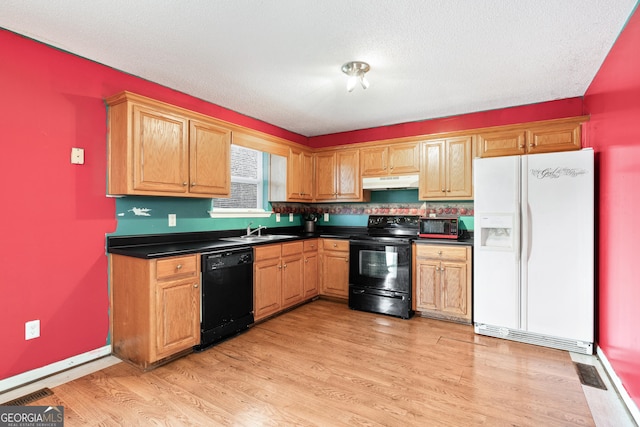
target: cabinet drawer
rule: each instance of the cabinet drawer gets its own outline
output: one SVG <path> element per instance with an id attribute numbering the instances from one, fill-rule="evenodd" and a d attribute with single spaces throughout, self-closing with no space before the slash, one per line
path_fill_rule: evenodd
<path id="1" fill-rule="evenodd" d="M 304 252 L 312 251 L 316 251 L 318 248 L 318 244 L 317 239 L 311 239 L 309 240 L 304 240 L 303 243 Z"/>
<path id="2" fill-rule="evenodd" d="M 303 250 L 303 242 L 301 241 L 297 241 L 295 242 L 283 243 L 282 246 L 281 253 L 283 257 L 288 256 L 299 254 L 300 256 Z"/>
<path id="3" fill-rule="evenodd" d="M 156 279 L 159 280 L 175 277 L 194 276 L 198 274 L 198 254 L 185 256 L 166 258 L 157 260 L 156 271 Z"/>
<path id="4" fill-rule="evenodd" d="M 323 249 L 326 250 L 340 251 L 344 251 L 349 252 L 349 240 L 331 239 L 323 239 Z"/>
<path id="5" fill-rule="evenodd" d="M 275 258 L 279 258 L 281 254 L 281 244 L 275 244 L 273 245 L 267 245 L 257 246 L 254 248 L 255 260 L 257 261 L 267 259 Z"/>
<path id="6" fill-rule="evenodd" d="M 417 244 L 416 247 L 416 255 L 419 257 L 437 259 L 441 259 L 461 261 L 467 261 L 467 247 L 465 246 L 430 245 Z"/>

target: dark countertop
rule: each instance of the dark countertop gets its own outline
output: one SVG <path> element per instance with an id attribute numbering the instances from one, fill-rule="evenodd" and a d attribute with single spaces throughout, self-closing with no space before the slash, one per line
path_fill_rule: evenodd
<path id="1" fill-rule="evenodd" d="M 274 244 L 313 238 L 323 238 L 348 239 L 352 236 L 366 233 L 366 227 L 321 227 L 314 233 L 306 233 L 295 227 L 271 228 L 262 234 L 290 235 L 295 237 L 257 242 L 234 242 L 220 239 L 231 237 L 238 237 L 247 232 L 242 230 L 199 232 L 187 233 L 172 233 L 156 235 L 118 236 L 107 236 L 107 253 L 116 254 L 146 259 L 150 259 L 199 253 L 204 253 L 222 250 L 269 244 Z M 418 244 L 440 244 L 473 246 L 473 237 L 460 240 L 420 238 L 414 241 Z"/>
<path id="2" fill-rule="evenodd" d="M 454 239 L 438 239 L 424 238 L 420 238 L 415 241 L 416 244 L 435 244 L 456 245 L 473 246 L 474 243 L 473 238 L 461 239 L 456 240 Z"/>
<path id="3" fill-rule="evenodd" d="M 270 229 L 262 234 L 287 235 L 297 236 L 283 239 L 267 240 L 260 242 L 234 242 L 220 239 L 231 237 L 237 237 L 242 235 L 247 231 L 241 230 L 182 233 L 172 233 L 157 235 L 116 236 L 107 236 L 107 253 L 116 254 L 146 259 L 150 259 L 199 253 L 205 253 L 220 250 L 252 247 L 257 245 L 274 244 L 313 238 L 331 238 L 346 239 L 355 234 L 360 234 L 367 231 L 365 227 L 326 227 L 314 233 L 301 232 L 299 228 L 291 227 Z"/>

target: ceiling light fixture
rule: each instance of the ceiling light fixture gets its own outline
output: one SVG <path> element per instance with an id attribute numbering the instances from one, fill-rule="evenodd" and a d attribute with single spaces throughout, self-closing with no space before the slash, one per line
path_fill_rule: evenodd
<path id="1" fill-rule="evenodd" d="M 348 92 L 352 92 L 356 86 L 359 81 L 364 90 L 369 87 L 369 83 L 364 74 L 369 71 L 371 67 L 367 63 L 359 61 L 353 61 L 346 63 L 342 66 L 341 70 L 350 77 L 347 82 L 347 88 Z"/>

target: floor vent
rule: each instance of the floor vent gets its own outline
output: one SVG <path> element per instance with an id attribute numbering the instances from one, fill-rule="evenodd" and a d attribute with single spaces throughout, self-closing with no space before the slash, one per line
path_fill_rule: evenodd
<path id="1" fill-rule="evenodd" d="M 575 363 L 577 373 L 582 384 L 588 386 L 598 388 L 603 390 L 607 390 L 607 389 L 598 372 L 595 366 L 590 365 L 581 363 Z"/>
<path id="2" fill-rule="evenodd" d="M 23 406 L 43 398 L 47 396 L 53 395 L 53 392 L 48 388 L 43 388 L 43 389 L 36 391 L 11 401 L 0 404 L 0 406 Z"/>

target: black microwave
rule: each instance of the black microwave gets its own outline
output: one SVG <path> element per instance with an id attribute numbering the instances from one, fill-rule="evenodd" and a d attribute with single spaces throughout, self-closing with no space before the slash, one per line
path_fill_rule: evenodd
<path id="1" fill-rule="evenodd" d="M 421 217 L 419 221 L 419 237 L 424 238 L 453 239 L 458 239 L 460 234 L 459 221 L 459 217 L 453 217 L 437 216 L 435 217 Z"/>

